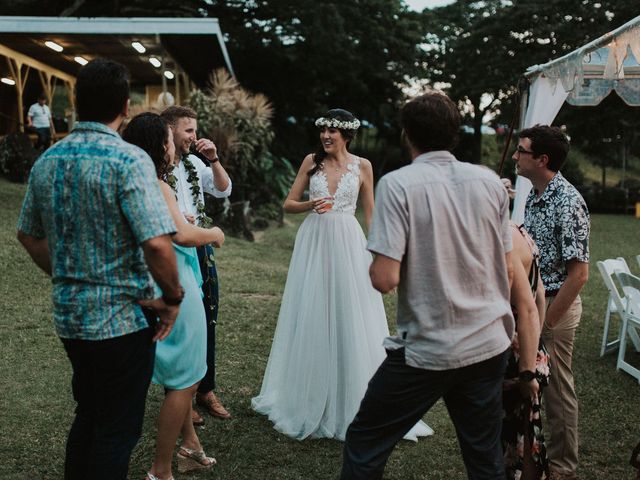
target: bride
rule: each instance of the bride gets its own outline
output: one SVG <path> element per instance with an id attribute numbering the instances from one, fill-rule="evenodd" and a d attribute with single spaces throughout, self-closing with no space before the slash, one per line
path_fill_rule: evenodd
<path id="1" fill-rule="evenodd" d="M 302 223 L 296 237 L 274 338 L 260 394 L 251 400 L 253 409 L 268 416 L 278 431 L 296 439 L 315 438 L 333 438 L 344 440 L 346 431 L 357 411 L 369 380 L 386 355 L 381 342 L 389 333 L 381 295 L 371 285 L 367 271 L 372 259 L 366 248 L 366 238 L 354 215 L 359 195 L 368 229 L 373 209 L 373 175 L 371 162 L 348 153 L 347 147 L 361 124 L 349 111 L 334 108 L 314 123 L 320 128 L 321 149 L 305 158 L 284 204 L 284 210 L 289 213 L 311 212 Z M 420 422 L 404 437 L 412 440 L 434 433 L 426 424 Z M 308 187 L 310 200 L 303 201 L 302 197 Z"/>

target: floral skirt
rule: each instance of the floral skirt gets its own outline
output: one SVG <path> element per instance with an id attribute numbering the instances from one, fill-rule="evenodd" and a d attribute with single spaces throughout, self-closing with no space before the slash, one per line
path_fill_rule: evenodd
<path id="1" fill-rule="evenodd" d="M 536 362 L 536 378 L 540 386 L 537 398 L 533 404 L 522 396 L 518 387 L 518 377 L 519 347 L 516 333 L 513 341 L 511 354 L 507 366 L 503 388 L 503 407 L 504 411 L 502 439 L 507 479 L 520 480 L 524 464 L 524 453 L 526 447 L 530 451 L 536 471 L 536 478 L 545 479 L 549 477 L 549 468 L 542 426 L 541 409 L 542 389 L 549 385 L 549 355 L 542 341 L 540 339 Z M 524 438 L 529 438 L 526 446 Z"/>

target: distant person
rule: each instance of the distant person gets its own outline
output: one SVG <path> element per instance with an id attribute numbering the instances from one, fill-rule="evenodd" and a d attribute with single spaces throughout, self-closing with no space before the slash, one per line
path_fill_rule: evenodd
<path id="1" fill-rule="evenodd" d="M 178 231 L 172 236 L 177 259 L 180 282 L 185 290 L 185 296 L 175 325 L 168 337 L 157 345 L 155 366 L 152 382 L 165 387 L 165 397 L 160 410 L 155 458 L 146 480 L 166 480 L 172 478 L 172 458 L 178 436 L 182 437 L 177 455 L 178 471 L 182 473 L 195 470 L 211 468 L 217 461 L 205 454 L 192 423 L 192 399 L 199 383 L 206 371 L 206 323 L 200 288 L 202 281 L 195 247 L 211 243 L 220 248 L 224 240 L 224 234 L 218 227 L 200 228 L 187 222 L 178 208 L 174 193 L 166 181 L 175 153 L 172 133 L 169 124 L 159 115 L 147 112 L 136 116 L 129 122 L 122 135 L 124 140 L 138 146 L 148 153 L 154 163 L 159 184 Z"/>
<path id="2" fill-rule="evenodd" d="M 72 388 L 77 407 L 66 445 L 65 480 L 123 480 L 127 478 L 130 455 L 141 434 L 147 392 L 154 366 L 155 340 L 162 340 L 169 334 L 175 321 L 184 292 L 180 285 L 171 235 L 176 229 L 157 181 L 153 162 L 142 150 L 123 141 L 116 131 L 128 113 L 129 101 L 128 73 L 125 67 L 109 60 L 96 59 L 79 69 L 76 86 L 76 102 L 80 120 L 70 135 L 43 154 L 32 169 L 18 225 L 18 238 L 37 265 L 52 278 L 55 327 L 70 360 L 73 372 Z M 156 310 L 159 321 L 152 315 L 145 316 L 141 304 Z M 161 289 L 162 297 L 154 299 L 154 284 L 151 275 Z"/>
<path id="3" fill-rule="evenodd" d="M 197 138 L 197 113 L 188 107 L 170 106 L 162 112 L 162 116 L 172 127 L 173 137 L 176 153 L 174 159 L 175 168 L 171 174 L 176 178 L 173 187 L 177 197 L 178 206 L 185 218 L 201 227 L 212 226 L 212 221 L 205 213 L 204 192 L 218 198 L 225 198 L 230 196 L 232 188 L 231 180 L 221 163 L 215 144 L 207 138 Z M 197 248 L 203 282 L 202 287 L 207 326 L 207 371 L 199 386 L 196 395 L 196 403 L 212 416 L 221 419 L 230 419 L 231 415 L 215 393 L 216 385 L 216 329 L 219 305 L 219 293 L 218 276 L 214 258 L 215 252 L 212 245 L 205 245 Z M 193 420 L 196 425 L 204 425 L 204 420 L 194 408 Z M 201 158 L 207 159 L 207 165 Z"/>
<path id="4" fill-rule="evenodd" d="M 398 440 L 442 397 L 455 427 L 469 479 L 505 479 L 501 442 L 503 377 L 514 327 L 509 298 L 512 240 L 508 216 L 509 199 L 498 176 L 479 166 L 460 162 L 449 152 L 456 146 L 461 118 L 455 104 L 445 95 L 433 92 L 416 98 L 403 107 L 401 117 L 404 138 L 412 159 L 411 164 L 384 176 L 379 183 L 368 247 L 375 255 L 370 274 L 373 287 L 384 293 L 398 287 L 397 334 L 384 340 L 387 356 L 371 380 L 359 410 L 347 431 L 341 479 L 381 480 L 387 460 Z"/>
<path id="5" fill-rule="evenodd" d="M 355 215 L 357 200 L 361 200 L 366 226 L 370 224 L 374 204 L 373 189 L 373 171 L 370 161 L 349 153 L 348 146 L 355 136 L 360 123 L 352 113 L 342 109 L 332 109 L 315 121 L 319 131 L 319 150 L 305 157 L 284 204 L 285 212 L 308 214 L 297 233 L 273 342 L 260 394 L 251 401 L 253 409 L 269 417 L 278 431 L 298 440 L 309 438 L 334 438 L 342 441 L 357 410 L 370 378 L 385 357 L 382 341 L 389 334 L 382 296 L 371 285 L 367 274 L 372 258 L 366 247 L 366 239 Z M 416 419 L 417 424 L 408 437 L 412 440 L 434 433 L 427 425 Z M 309 190 L 309 200 L 303 199 L 305 190 Z"/>
<path id="6" fill-rule="evenodd" d="M 35 147 L 37 149 L 43 148 L 46 149 L 51 145 L 51 140 L 55 134 L 55 130 L 51 113 L 47 103 L 47 96 L 43 93 L 41 93 L 38 98 L 37 102 L 30 106 L 27 117 L 27 126 L 35 129 L 37 136 Z"/>
<path id="7" fill-rule="evenodd" d="M 544 284 L 547 310 L 542 336 L 550 355 L 551 373 L 550 384 L 544 394 L 549 431 L 548 453 L 552 480 L 575 480 L 578 463 L 578 404 L 572 369 L 572 357 L 575 332 L 581 319 L 582 305 L 579 294 L 588 278 L 590 220 L 586 203 L 575 187 L 568 182 L 559 171 L 566 159 L 570 146 L 567 138 L 560 128 L 541 125 L 519 131 L 518 147 L 512 156 L 516 163 L 518 174 L 529 179 L 534 186 L 526 201 L 524 225 L 533 238 L 540 251 L 541 278 Z"/>

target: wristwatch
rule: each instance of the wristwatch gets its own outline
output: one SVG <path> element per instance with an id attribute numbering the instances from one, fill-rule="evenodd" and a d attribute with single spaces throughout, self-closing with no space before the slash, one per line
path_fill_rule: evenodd
<path id="1" fill-rule="evenodd" d="M 184 297 L 185 293 L 185 292 L 184 288 L 180 287 L 180 294 L 176 297 L 172 298 L 168 297 L 164 294 L 163 293 L 162 298 L 165 304 L 171 306 L 175 306 L 180 305 Z"/>
<path id="2" fill-rule="evenodd" d="M 532 371 L 526 370 L 524 371 L 520 371 L 518 377 L 520 381 L 525 382 L 529 382 L 535 379 L 535 373 Z"/>
<path id="3" fill-rule="evenodd" d="M 212 164 L 220 161 L 220 159 L 218 155 L 216 155 L 213 159 L 209 160 L 210 164 Z"/>

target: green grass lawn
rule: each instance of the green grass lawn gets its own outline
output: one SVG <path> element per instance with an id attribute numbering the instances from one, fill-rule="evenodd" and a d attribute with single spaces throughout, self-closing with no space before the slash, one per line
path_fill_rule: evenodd
<path id="1" fill-rule="evenodd" d="M 218 459 L 218 464 L 212 471 L 193 475 L 189 478 L 250 479 L 322 479 L 337 478 L 341 463 L 341 443 L 333 440 L 294 441 L 276 432 L 266 418 L 250 410 L 250 399 L 258 393 L 269 352 L 297 226 L 304 217 L 300 216 L 287 216 L 287 227 L 268 229 L 256 244 L 229 238 L 218 256 L 222 303 L 218 332 L 220 396 L 235 418 L 229 421 L 216 421 L 209 417 L 200 435 L 205 448 Z M 0 220 L 0 260 L 2 275 L 0 279 L 0 392 L 0 479 L 62 479 L 64 446 L 74 407 L 70 390 L 70 368 L 62 347 L 54 332 L 51 318 L 50 281 L 33 264 L 15 239 L 15 228 L 25 187 L 0 180 L 0 203 L 5 213 Z M 637 417 L 640 387 L 630 376 L 615 371 L 615 356 L 598 357 L 603 315 L 607 296 L 595 264 L 598 259 L 624 256 L 635 273 L 640 272 L 633 258 L 640 253 L 640 221 L 631 217 L 595 215 L 592 220 L 591 278 L 583 293 L 584 311 L 575 346 L 575 373 L 580 403 L 581 464 L 579 472 L 582 479 L 630 479 L 634 475 L 627 461 L 631 450 L 640 439 Z M 439 403 L 424 417 L 437 434 L 418 443 L 402 442 L 393 453 L 387 466 L 385 479 L 456 479 L 465 477 L 454 432 L 443 404 Z M 152 386 L 149 396 L 143 437 L 134 453 L 130 471 L 132 479 L 142 479 L 151 462 L 154 446 L 155 422 L 162 397 L 162 390 Z M 392 329 L 395 313 L 395 297 L 386 296 L 385 301 Z"/>

